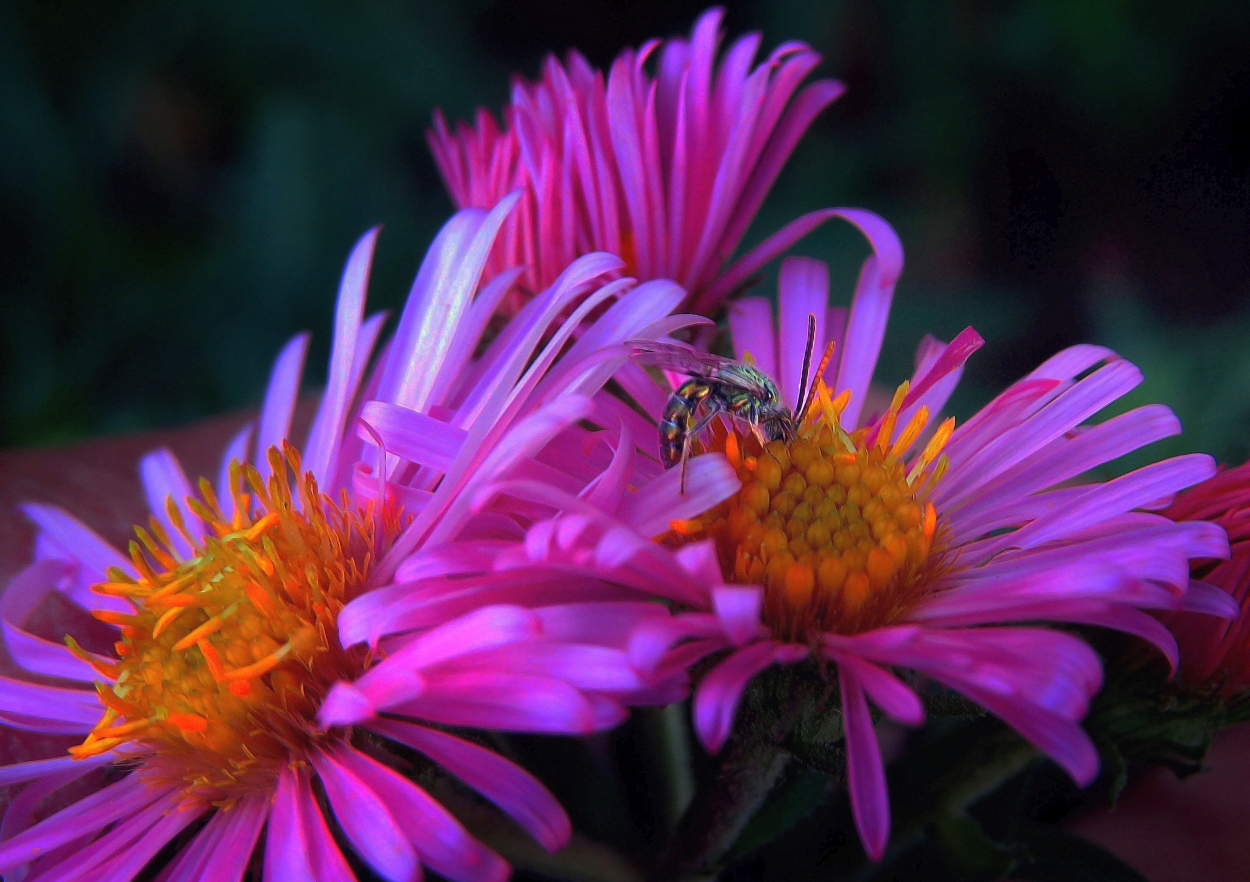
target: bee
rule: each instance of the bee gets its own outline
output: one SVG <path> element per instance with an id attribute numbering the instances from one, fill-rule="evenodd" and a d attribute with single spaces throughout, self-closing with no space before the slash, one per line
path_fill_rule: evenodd
<path id="1" fill-rule="evenodd" d="M 637 341 L 632 342 L 632 355 L 638 363 L 656 366 L 686 374 L 689 378 L 676 389 L 664 408 L 659 426 L 661 461 L 667 469 L 679 465 L 681 469 L 680 492 L 684 495 L 687 463 L 695 440 L 722 414 L 747 425 L 761 443 L 793 440 L 798 427 L 796 414 L 805 414 L 811 396 L 807 381 L 815 335 L 815 317 L 809 313 L 808 333 L 799 392 L 799 406 L 793 411 L 785 405 L 776 382 L 752 364 L 723 358 L 676 343 Z M 818 373 L 818 377 L 829 359 L 827 355 Z"/>

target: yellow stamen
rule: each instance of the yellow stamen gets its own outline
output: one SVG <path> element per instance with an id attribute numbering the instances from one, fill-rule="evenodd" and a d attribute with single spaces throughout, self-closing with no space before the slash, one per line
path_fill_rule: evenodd
<path id="1" fill-rule="evenodd" d="M 893 432 L 901 407 L 909 386 L 909 382 L 905 381 L 897 390 L 886 414 L 882 421 L 877 440 L 877 448 L 884 453 L 889 449 Z"/>
<path id="2" fill-rule="evenodd" d="M 280 519 L 277 513 L 272 512 L 267 514 L 249 528 L 245 535 L 245 539 L 249 542 L 253 542 L 274 526 L 278 524 Z"/>
<path id="3" fill-rule="evenodd" d="M 205 639 L 201 639 L 196 642 L 197 649 L 199 649 L 205 660 L 208 669 L 214 681 L 220 682 L 226 678 L 226 672 L 219 656 L 214 647 Z"/>
<path id="4" fill-rule="evenodd" d="M 927 406 L 921 405 L 906 426 L 891 449 L 891 454 L 900 458 L 911 446 L 919 436 L 928 422 L 929 414 Z"/>
<path id="5" fill-rule="evenodd" d="M 71 649 L 111 682 L 95 684 L 104 711 L 97 726 L 70 755 L 89 758 L 129 742 L 150 773 L 167 776 L 190 801 L 230 804 L 251 793 L 271 791 L 280 772 L 327 738 L 315 719 L 320 703 L 334 682 L 360 675 L 368 656 L 364 647 L 343 649 L 335 629 L 341 609 L 364 587 L 373 567 L 403 525 L 399 512 L 389 503 L 379 511 L 331 502 L 300 469 L 299 455 L 290 447 L 267 454 L 274 473 L 263 480 L 254 466 L 232 464 L 229 473 L 231 515 L 226 515 L 208 483 L 200 482 L 201 500 L 169 501 L 165 515 L 191 547 L 175 553 L 167 526 L 156 520 L 138 529 L 129 550 L 139 580 L 117 569 L 97 589 L 109 595 L 134 598 L 135 614 L 96 610 L 95 618 L 120 628 L 122 637 L 114 645 L 118 661 L 102 662 L 75 645 Z M 187 536 L 186 511 L 203 521 L 204 538 Z"/>
<path id="6" fill-rule="evenodd" d="M 743 486 L 733 497 L 695 519 L 673 521 L 666 541 L 680 543 L 707 536 L 715 541 L 723 570 L 737 581 L 764 587 L 764 621 L 779 640 L 805 640 L 821 632 L 856 633 L 897 620 L 932 585 L 943 564 L 937 511 L 927 497 L 947 462 L 939 453 L 954 426 L 944 422 L 912 468 L 913 480 L 903 459 L 929 423 L 929 409 L 922 404 L 893 438 L 910 385 L 901 385 L 875 432 L 865 427 L 848 433 L 839 421 L 851 398 L 846 391 L 834 398 L 818 374 L 811 408 L 812 422 L 801 424 L 793 441 L 760 444 L 754 436 L 730 432 L 709 437 L 709 449 L 724 451 Z M 923 458 L 925 454 L 938 457 L 932 469 Z"/>
<path id="7" fill-rule="evenodd" d="M 185 607 L 176 606 L 166 611 L 158 618 L 153 627 L 152 634 L 153 638 L 159 637 L 182 613 L 186 611 Z"/>
<path id="8" fill-rule="evenodd" d="M 224 674 L 224 680 L 251 680 L 264 674 L 275 668 L 290 651 L 292 644 L 288 643 L 278 651 L 248 666 L 229 671 Z"/>
<path id="9" fill-rule="evenodd" d="M 86 741 L 81 745 L 69 747 L 68 752 L 77 759 L 85 759 L 105 753 L 125 741 L 125 738 L 117 737 L 98 740 Z"/>
<path id="10" fill-rule="evenodd" d="M 103 661 L 95 657 L 84 649 L 70 636 L 66 635 L 64 639 L 67 647 L 73 655 L 90 665 L 96 671 L 109 679 L 114 680 L 119 676 L 120 670 L 119 665 Z"/>
<path id="11" fill-rule="evenodd" d="M 90 586 L 93 592 L 106 596 L 135 597 L 143 596 L 151 593 L 151 587 L 131 582 L 104 582 Z"/>
<path id="12" fill-rule="evenodd" d="M 692 520 L 674 519 L 669 524 L 671 530 L 680 535 L 690 536 L 695 535 L 703 530 L 703 525 L 701 521 L 696 519 Z"/>
<path id="13" fill-rule="evenodd" d="M 208 597 L 201 595 L 170 594 L 157 597 L 148 598 L 146 605 L 148 609 L 167 607 L 183 608 L 194 607 L 202 607 L 207 605 L 212 601 Z"/>
<path id="14" fill-rule="evenodd" d="M 208 720 L 202 716 L 196 714 L 182 713 L 170 713 L 167 718 L 167 722 L 186 732 L 193 732 L 197 733 L 205 731 L 208 724 Z"/>
<path id="15" fill-rule="evenodd" d="M 121 613 L 109 610 L 92 610 L 91 615 L 98 620 L 110 624 L 120 626 L 135 625 L 140 621 L 138 617 L 134 615 Z"/>
<path id="16" fill-rule="evenodd" d="M 220 617 L 214 617 L 205 622 L 174 644 L 173 651 L 183 651 L 198 643 L 201 639 L 211 635 L 221 629 L 224 623 Z"/>

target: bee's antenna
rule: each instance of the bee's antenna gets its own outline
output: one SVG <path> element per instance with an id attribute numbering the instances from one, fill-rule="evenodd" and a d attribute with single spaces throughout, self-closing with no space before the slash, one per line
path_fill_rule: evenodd
<path id="1" fill-rule="evenodd" d="M 816 322 L 815 315 L 809 312 L 808 319 L 808 330 L 800 383 L 798 407 L 795 412 L 800 422 L 806 410 L 806 405 L 808 394 L 808 376 L 815 343 Z"/>
<path id="2" fill-rule="evenodd" d="M 818 381 L 822 378 L 827 367 L 832 357 L 836 344 L 834 340 L 830 340 L 828 343 L 821 361 L 813 375 L 804 404 L 803 411 L 799 416 L 800 423 L 810 407 L 815 397 L 815 388 Z"/>

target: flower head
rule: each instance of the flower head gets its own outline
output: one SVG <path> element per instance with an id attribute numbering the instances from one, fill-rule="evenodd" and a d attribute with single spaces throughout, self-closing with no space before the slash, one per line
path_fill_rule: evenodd
<path id="1" fill-rule="evenodd" d="M 629 474 L 637 455 L 617 449 L 615 493 L 601 495 L 592 506 L 548 492 L 543 501 L 564 511 L 530 529 L 525 542 L 499 554 L 499 570 L 552 570 L 644 591 L 672 602 L 676 615 L 638 624 L 629 651 L 640 669 L 664 679 L 714 655 L 694 694 L 695 727 L 708 749 L 718 750 L 729 736 L 740 697 L 751 678 L 770 665 L 814 658 L 837 671 L 845 730 L 850 792 L 858 829 L 870 855 L 881 856 L 890 830 L 884 773 L 867 699 L 892 719 L 915 726 L 924 720 L 922 677 L 963 694 L 998 715 L 1083 784 L 1097 771 L 1097 752 L 1078 724 L 1102 680 L 1098 657 L 1071 633 L 1025 624 L 1046 621 L 1099 625 L 1141 635 L 1176 662 L 1176 645 L 1164 626 L 1141 609 L 1194 609 L 1225 616 L 1234 612 L 1224 593 L 1189 580 L 1189 560 L 1227 555 L 1226 537 L 1214 523 L 1176 523 L 1158 512 L 1179 491 L 1211 475 L 1214 465 L 1205 455 L 1173 458 L 1105 482 L 1079 480 L 1091 470 L 1180 429 L 1169 410 L 1150 405 L 1094 425 L 1085 422 L 1140 382 L 1138 369 L 1101 347 L 1077 346 L 1057 354 L 961 425 L 937 420 L 968 358 L 983 342 L 970 328 L 946 344 L 928 337 L 918 351 L 915 372 L 880 414 L 865 416 L 863 404 L 882 341 L 892 285 L 902 260 L 898 240 L 881 220 L 860 214 L 856 218 L 874 246 L 849 312 L 827 308 L 828 274 L 819 262 L 794 258 L 782 264 L 778 322 L 767 299 L 738 300 L 728 315 L 735 351 L 777 381 L 791 408 L 798 403 L 809 315 L 816 326 L 817 353 L 831 340 L 838 355 L 816 379 L 816 393 L 793 438 L 763 443 L 750 427 L 726 421 L 699 440 L 684 494 L 673 470 L 653 479 Z M 634 378 L 622 383 L 657 420 L 667 397 Z M 533 486 L 503 482 L 495 492 L 537 499 Z"/>
<path id="2" fill-rule="evenodd" d="M 569 820 L 551 795 L 530 775 L 491 751 L 428 724 L 545 732 L 589 732 L 616 724 L 625 712 L 619 702 L 578 687 L 569 667 L 592 655 L 600 676 L 627 694 L 625 651 L 585 645 L 569 627 L 560 632 L 561 611 L 490 605 L 491 595 L 428 607 L 388 640 L 366 642 L 343 635 L 342 611 L 374 595 L 415 588 L 391 584 L 396 564 L 445 528 L 481 537 L 509 522 L 509 507 L 471 505 L 478 483 L 541 468 L 534 451 L 588 412 L 597 380 L 556 358 L 576 329 L 585 355 L 608 327 L 583 324 L 590 311 L 608 309 L 625 333 L 643 331 L 675 304 L 673 286 L 607 282 L 620 261 L 592 254 L 574 265 L 478 356 L 483 330 L 516 273 L 480 285 L 483 265 L 514 197 L 490 211 L 462 211 L 445 226 L 427 256 L 393 339 L 365 378 L 383 316 L 362 317 L 375 231 L 360 241 L 347 264 L 339 297 L 328 382 L 306 443 L 297 448 L 289 435 L 308 337 L 297 337 L 277 359 L 257 426 L 244 430 L 227 449 L 219 482 L 191 484 L 171 452 L 157 450 L 140 464 L 153 515 L 124 556 L 64 511 L 36 504 L 25 508 L 39 529 L 35 561 L 0 596 L 7 649 L 26 672 L 75 685 L 50 686 L 36 677 L 0 680 L 0 720 L 21 729 L 81 737 L 66 756 L 0 768 L 0 784 L 30 782 L 5 815 L 0 870 L 30 864 L 39 875 L 130 879 L 177 836 L 190 833 L 169 869 L 171 879 L 242 878 L 268 819 L 263 868 L 268 879 L 352 877 L 330 827 L 334 824 L 361 860 L 386 879 L 416 879 L 422 864 L 456 880 L 503 879 L 511 872 L 504 861 L 468 834 L 448 810 L 394 768 L 386 744 L 404 745 L 495 801 L 550 850 L 569 836 Z M 57 591 L 91 612 L 113 632 L 105 644 L 50 643 L 23 629 L 35 605 Z M 32 812 L 48 795 L 106 765 L 112 770 L 96 790 L 36 824 Z M 313 781 L 324 792 L 331 814 L 324 815 Z"/>
<path id="3" fill-rule="evenodd" d="M 1227 593 L 1243 612 L 1239 618 L 1228 622 L 1192 614 L 1171 615 L 1165 618 L 1178 641 L 1180 652 L 1180 677 L 1187 684 L 1217 686 L 1226 690 L 1238 690 L 1250 686 L 1250 618 L 1244 614 L 1250 598 L 1250 463 L 1226 470 L 1182 493 L 1161 513 L 1179 522 L 1206 522 L 1218 525 L 1227 531 L 1231 549 L 1228 560 L 1204 560 L 1195 562 L 1191 571 L 1192 578 Z"/>
<path id="4" fill-rule="evenodd" d="M 761 36 L 752 33 L 737 40 L 716 63 L 723 9 L 711 9 L 698 20 L 689 39 L 657 40 L 621 53 L 606 76 L 573 51 L 564 64 L 549 56 L 537 83 L 517 80 L 501 126 L 486 110 L 479 111 L 474 128 L 462 123 L 453 131 L 438 113 L 428 139 L 443 177 L 457 206 L 489 206 L 514 189 L 523 190 L 522 205 L 505 227 L 489 263 L 492 273 L 525 264 L 520 285 L 505 305 L 513 312 L 531 294 L 546 288 L 575 256 L 600 249 L 624 257 L 627 273 L 641 279 L 672 278 L 689 291 L 688 307 L 705 314 L 762 266 L 829 216 L 821 211 L 799 218 L 726 268 L 786 159 L 816 115 L 842 92 L 841 84 L 827 79 L 799 86 L 821 59 L 804 43 L 787 42 L 752 69 Z M 654 57 L 655 73 L 645 69 Z"/>

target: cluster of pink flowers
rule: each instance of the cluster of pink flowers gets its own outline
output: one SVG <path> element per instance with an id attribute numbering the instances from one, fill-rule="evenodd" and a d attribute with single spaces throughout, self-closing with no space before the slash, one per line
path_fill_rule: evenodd
<path id="1" fill-rule="evenodd" d="M 461 123 L 453 130 L 439 113 L 428 139 L 444 180 L 458 207 L 490 207 L 509 192 L 521 191 L 522 202 L 502 233 L 488 264 L 493 272 L 523 266 L 518 286 L 504 308 L 513 313 L 530 293 L 546 288 L 575 256 L 601 250 L 623 257 L 628 274 L 643 280 L 673 279 L 687 291 L 686 305 L 706 315 L 753 273 L 830 216 L 820 211 L 796 219 L 728 267 L 728 263 L 796 144 L 817 115 L 843 92 L 841 83 L 824 79 L 799 87 L 821 58 L 804 43 L 786 42 L 752 69 L 761 39 L 758 33 L 739 38 L 716 64 L 723 10 L 711 9 L 698 20 L 689 40 L 650 41 L 639 49 L 622 51 L 606 77 L 573 50 L 563 66 L 553 55 L 546 60 L 538 83 L 516 80 L 501 125 L 487 110 L 480 111 L 473 127 Z M 654 76 L 645 66 L 654 58 Z"/>
<path id="2" fill-rule="evenodd" d="M 1250 618 L 1244 615 L 1250 596 L 1250 462 L 1221 472 L 1198 486 L 1181 493 L 1163 513 L 1179 522 L 1212 523 L 1227 531 L 1231 554 L 1195 562 L 1193 578 L 1227 593 L 1243 614 L 1234 619 L 1216 619 L 1206 616 L 1184 615 L 1169 616 L 1166 621 L 1176 636 L 1180 649 L 1180 673 L 1184 682 L 1196 686 L 1214 687 L 1227 692 L 1250 688 Z"/>
<path id="3" fill-rule="evenodd" d="M 357 244 L 342 275 L 326 389 L 303 444 L 290 433 L 309 338 L 298 336 L 278 356 L 258 419 L 226 449 L 217 481 L 192 482 L 169 451 L 154 451 L 139 466 L 153 516 L 124 554 L 61 509 L 26 506 L 39 531 L 32 564 L 0 595 L 6 650 L 30 677 L 0 679 L 0 723 L 84 739 L 68 755 L 0 768 L 0 784 L 26 783 L 0 824 L 0 868 L 40 879 L 132 879 L 175 839 L 183 843 L 161 879 L 241 879 L 259 847 L 267 879 L 352 879 L 331 824 L 361 862 L 386 879 L 418 879 L 423 865 L 455 881 L 506 879 L 511 868 L 397 767 L 409 748 L 497 804 L 549 850 L 567 842 L 571 823 L 552 795 L 523 768 L 449 728 L 584 735 L 618 725 L 634 705 L 667 705 L 693 692 L 693 726 L 710 752 L 730 739 L 741 695 L 767 666 L 804 664 L 838 684 L 854 816 L 868 853 L 879 858 L 890 835 L 884 768 L 868 703 L 902 724 L 922 724 L 927 690 L 953 689 L 1002 718 L 1083 784 L 1097 773 L 1097 752 L 1079 724 L 1102 681 L 1099 657 L 1077 637 L 1039 622 L 1091 624 L 1137 634 L 1203 679 L 1221 663 L 1246 677 L 1244 625 L 1226 626 L 1244 600 L 1245 559 L 1213 565 L 1246 539 L 1242 511 L 1212 518 L 1223 497 L 1175 495 L 1216 473 L 1209 456 L 1178 456 L 1100 483 L 1086 474 L 1181 427 L 1167 407 L 1148 405 L 1093 425 L 1090 420 L 1139 384 L 1139 370 L 1103 347 L 1077 346 L 1055 355 L 959 426 L 937 420 L 981 338 L 969 328 L 949 343 L 921 341 L 914 374 L 880 414 L 865 407 L 903 254 L 888 223 L 865 210 L 831 209 L 800 218 L 730 265 L 731 258 L 797 139 L 842 87 L 828 80 L 799 87 L 820 59 L 804 44 L 786 43 L 753 68 L 759 35 L 741 38 L 718 57 L 720 11 L 708 12 L 690 35 L 622 53 L 605 77 L 577 54 L 545 63 L 539 83 L 517 82 L 501 127 L 487 112 L 453 132 L 439 115 L 430 142 L 459 210 L 432 243 L 389 343 L 377 347 L 385 317 L 363 313 L 376 230 Z M 632 356 L 648 343 L 666 346 L 727 304 L 734 354 L 777 382 L 787 407 L 798 408 L 811 320 L 817 355 L 833 344 L 790 437 L 769 440 L 727 415 L 694 441 L 684 480 L 660 464 L 658 431 L 677 383 L 720 378 L 710 352 L 686 349 L 687 371 L 648 371 Z M 760 267 L 832 216 L 854 224 L 873 246 L 848 309 L 831 307 L 826 266 L 800 257 L 783 262 L 777 301 L 729 297 Z M 56 592 L 112 628 L 112 645 L 55 644 L 25 630 L 32 612 Z M 96 790 L 38 821 L 40 804 L 101 767 L 112 770 Z M 1186 612 L 1185 632 L 1203 628 L 1183 654 L 1154 611 Z M 1245 469 L 1215 478 L 1230 489 Z"/>

